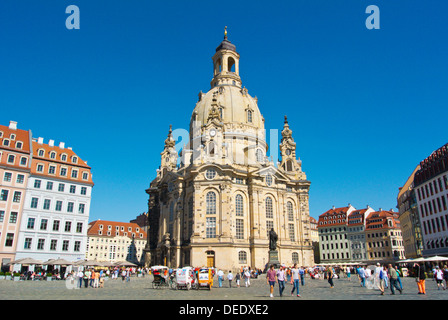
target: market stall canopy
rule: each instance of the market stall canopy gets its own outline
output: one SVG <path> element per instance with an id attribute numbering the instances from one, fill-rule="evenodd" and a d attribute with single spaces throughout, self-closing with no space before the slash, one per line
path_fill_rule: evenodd
<path id="1" fill-rule="evenodd" d="M 12 261 L 8 264 L 13 264 L 30 265 L 43 265 L 43 263 L 42 261 L 31 258 L 21 258 L 23 259 L 14 260 L 16 261 Z"/>

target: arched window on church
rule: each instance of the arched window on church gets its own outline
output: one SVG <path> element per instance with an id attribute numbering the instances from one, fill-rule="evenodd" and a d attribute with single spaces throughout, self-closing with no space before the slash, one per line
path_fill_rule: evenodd
<path id="1" fill-rule="evenodd" d="M 193 218 L 194 214 L 193 207 L 193 197 L 190 197 L 188 203 L 188 218 Z"/>
<path id="2" fill-rule="evenodd" d="M 228 60 L 228 72 L 235 72 L 235 60 L 231 57 L 229 57 Z"/>
<path id="3" fill-rule="evenodd" d="M 216 214 L 216 196 L 215 192 L 211 191 L 206 194 L 206 214 Z"/>
<path id="4" fill-rule="evenodd" d="M 207 152 L 208 150 L 208 155 L 210 156 L 214 156 L 215 154 L 215 143 L 211 142 L 208 145 Z"/>
<path id="5" fill-rule="evenodd" d="M 292 166 L 292 162 L 289 160 L 287 161 L 286 162 L 286 171 L 291 171 L 293 170 Z"/>
<path id="6" fill-rule="evenodd" d="M 293 252 L 292 255 L 292 262 L 294 263 L 298 263 L 299 261 L 299 256 L 297 252 Z"/>
<path id="7" fill-rule="evenodd" d="M 293 205 L 291 201 L 288 201 L 287 204 L 287 211 L 288 221 L 294 222 L 294 218 Z"/>
<path id="8" fill-rule="evenodd" d="M 247 110 L 247 122 L 252 123 L 252 112 L 251 110 Z"/>
<path id="9" fill-rule="evenodd" d="M 171 223 L 174 219 L 174 202 L 173 200 L 170 204 L 169 211 L 169 222 Z"/>
<path id="10" fill-rule="evenodd" d="M 268 219 L 273 219 L 273 202 L 271 197 L 267 197 L 265 201 L 265 205 L 266 217 Z"/>
<path id="11" fill-rule="evenodd" d="M 243 199 L 242 195 L 238 194 L 235 198 L 235 210 L 236 216 L 244 216 L 244 206 Z"/>
<path id="12" fill-rule="evenodd" d="M 269 239 L 269 233 L 272 228 L 274 228 L 273 213 L 273 202 L 272 198 L 268 196 L 265 200 L 265 204 L 266 224 L 266 228 L 267 236 Z"/>
<path id="13" fill-rule="evenodd" d="M 261 149 L 257 149 L 256 152 L 256 161 L 260 163 L 264 162 L 263 161 L 263 153 Z"/>
<path id="14" fill-rule="evenodd" d="M 247 253 L 244 251 L 240 251 L 239 250 L 238 255 L 239 264 L 246 264 L 247 262 Z"/>
<path id="15" fill-rule="evenodd" d="M 168 232 L 171 236 L 171 238 L 173 238 L 174 220 L 174 202 L 173 200 L 170 204 L 169 211 L 169 221 Z"/>

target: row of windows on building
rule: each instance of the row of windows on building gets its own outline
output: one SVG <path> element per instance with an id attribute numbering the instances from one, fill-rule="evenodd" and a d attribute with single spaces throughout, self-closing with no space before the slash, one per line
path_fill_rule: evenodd
<path id="1" fill-rule="evenodd" d="M 34 230 L 36 226 L 36 218 L 32 217 L 29 217 L 27 223 L 27 230 Z M 49 222 L 48 219 L 40 219 L 39 231 L 47 231 Z M 61 221 L 59 220 L 53 220 L 52 231 L 57 232 L 59 232 L 60 228 L 60 225 Z M 72 232 L 72 221 L 65 221 L 64 231 L 67 232 Z M 83 229 L 83 223 L 81 222 L 77 222 L 76 225 L 76 230 L 75 228 L 76 233 L 82 233 Z"/>
<path id="2" fill-rule="evenodd" d="M 421 186 L 417 188 L 418 200 L 420 201 L 436 194 L 443 191 L 444 190 L 448 190 L 448 176 L 444 174 L 444 176 L 434 180 L 433 181 Z M 442 182 L 443 179 L 443 184 Z"/>
<path id="3" fill-rule="evenodd" d="M 61 167 L 59 171 L 59 175 L 65 177 L 69 174 L 68 173 L 69 168 L 65 167 Z M 56 175 L 56 166 L 54 165 L 49 165 L 48 168 L 48 174 L 52 175 Z M 77 169 L 72 168 L 71 171 L 71 178 L 77 179 L 78 178 L 79 170 Z M 40 163 L 38 163 L 36 167 L 36 172 L 40 173 L 44 173 L 44 164 Z M 84 180 L 88 180 L 89 176 L 89 172 L 82 172 L 82 179 Z"/>
<path id="4" fill-rule="evenodd" d="M 13 176 L 12 172 L 5 172 L 4 175 L 3 181 L 6 182 L 12 182 L 12 178 Z M 22 174 L 17 174 L 16 181 L 16 183 L 21 184 L 23 184 L 25 176 Z"/>
<path id="5" fill-rule="evenodd" d="M 37 241 L 36 250 L 41 250 L 58 251 L 58 240 L 54 239 L 50 239 L 50 244 L 48 250 L 45 246 L 46 239 L 39 238 Z M 33 246 L 33 238 L 25 238 L 24 245 L 24 249 L 26 250 L 30 250 L 34 249 Z M 70 241 L 71 240 L 62 240 L 62 245 L 60 249 L 60 251 L 64 252 L 69 251 Z M 73 244 L 73 252 L 80 252 L 81 246 L 81 241 L 74 241 Z"/>
<path id="6" fill-rule="evenodd" d="M 39 205 L 39 198 L 35 197 L 32 197 L 30 207 L 34 209 L 38 209 Z M 62 212 L 63 202 L 62 200 L 56 200 L 55 203 L 54 211 L 61 212 Z M 42 207 L 43 210 L 51 210 L 51 199 L 44 199 Z M 73 213 L 74 211 L 74 207 L 75 203 L 70 201 L 68 203 L 67 201 L 66 212 L 69 213 Z M 85 212 L 85 208 L 86 208 L 84 203 L 79 203 L 77 213 L 82 214 L 86 213 Z"/>
<path id="7" fill-rule="evenodd" d="M 47 181 L 45 188 L 45 189 L 49 191 L 53 191 L 54 187 L 54 183 L 51 181 Z M 34 179 L 34 188 L 39 189 L 42 187 L 42 181 L 38 179 Z M 75 185 L 70 185 L 69 189 L 69 193 L 74 194 L 76 194 L 77 190 L 77 186 Z M 62 192 L 66 191 L 65 190 L 65 185 L 64 183 L 60 183 L 59 182 L 57 191 Z M 82 195 L 86 195 L 87 193 L 87 187 L 81 187 L 80 190 L 80 194 Z"/>
<path id="8" fill-rule="evenodd" d="M 61 153 L 59 159 L 62 161 L 66 162 L 68 158 L 68 155 L 65 153 Z M 49 154 L 49 158 L 52 159 L 56 159 L 57 157 L 57 153 L 54 151 L 50 151 Z M 40 149 L 37 151 L 37 155 L 40 157 L 44 157 L 45 155 L 45 151 L 44 149 Z M 71 156 L 70 158 L 72 163 L 77 164 L 78 162 L 78 157 L 76 156 Z"/>
<path id="9" fill-rule="evenodd" d="M 7 159 L 7 164 L 14 165 L 16 164 L 16 158 L 18 158 L 20 159 L 18 163 L 19 165 L 24 167 L 27 166 L 28 162 L 28 157 L 24 156 L 21 156 L 19 157 L 13 154 L 8 154 Z M 0 152 L 0 160 L 2 156 L 2 152 Z"/>
<path id="10" fill-rule="evenodd" d="M 431 200 L 431 199 L 421 204 L 420 203 L 420 208 L 421 218 L 426 217 L 429 215 L 435 214 L 439 212 L 446 211 L 447 209 L 447 202 L 446 198 L 448 198 L 448 195 L 439 195 L 441 196 Z"/>
<path id="11" fill-rule="evenodd" d="M 273 200 L 269 195 L 265 200 L 266 233 L 269 238 L 269 232 L 274 226 L 274 219 Z M 206 215 L 215 215 L 217 211 L 216 209 L 217 197 L 215 192 L 209 191 L 206 195 Z M 206 238 L 216 238 L 216 217 L 206 217 Z M 235 197 L 235 215 L 238 217 L 244 217 L 244 200 L 242 195 L 238 194 Z M 244 219 L 237 218 L 235 222 L 235 235 L 236 239 L 244 239 Z M 174 207 L 174 202 L 171 201 L 169 211 L 169 233 L 173 235 Z M 287 201 L 286 206 L 288 221 L 290 222 L 294 222 L 294 211 L 292 202 Z M 288 231 L 290 241 L 295 241 L 295 229 L 293 223 L 288 223 Z M 188 203 L 189 213 L 188 212 L 189 218 L 193 218 L 193 203 L 191 197 Z M 190 220 L 188 227 L 189 231 L 192 231 L 193 225 Z"/>
<path id="12" fill-rule="evenodd" d="M 447 214 L 443 217 L 435 217 L 431 219 L 426 219 L 426 220 L 422 222 L 424 231 L 424 234 L 427 235 L 435 233 L 445 232 L 447 230 L 446 226 L 448 226 L 448 214 Z"/>

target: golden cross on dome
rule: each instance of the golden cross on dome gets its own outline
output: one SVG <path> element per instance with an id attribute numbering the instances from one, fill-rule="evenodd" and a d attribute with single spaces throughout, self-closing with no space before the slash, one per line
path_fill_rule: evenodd
<path id="1" fill-rule="evenodd" d="M 227 26 L 225 26 L 225 30 L 224 35 L 226 39 L 227 37 Z"/>

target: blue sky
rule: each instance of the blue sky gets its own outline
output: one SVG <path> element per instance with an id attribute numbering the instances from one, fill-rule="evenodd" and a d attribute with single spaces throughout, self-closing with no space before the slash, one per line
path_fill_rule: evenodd
<path id="1" fill-rule="evenodd" d="M 175 128 L 187 128 L 199 91 L 208 92 L 213 73 L 211 58 L 222 39 L 224 26 L 228 26 L 228 36 L 240 54 L 240 74 L 244 85 L 252 96 L 258 96 L 259 107 L 266 120 L 266 129 L 281 129 L 286 113 L 304 170 L 311 182 L 310 199 L 310 215 L 316 217 L 333 206 L 344 206 L 350 203 L 357 208 L 395 208 L 397 193 L 417 164 L 433 151 L 447 142 L 448 51 L 446 15 L 448 4 L 438 1 L 365 1 L 361 0 L 331 1 L 166 1 L 2 0 L 0 4 L 0 99 L 1 123 L 5 125 L 14 119 L 22 129 L 32 129 L 34 137 L 63 141 L 91 165 L 95 185 L 92 198 L 90 219 L 128 221 L 148 209 L 146 189 L 155 176 L 170 123 Z M 368 30 L 365 25 L 367 5 L 378 5 L 380 12 L 380 30 Z M 65 8 L 76 4 L 80 10 L 80 30 L 67 30 Z"/>

